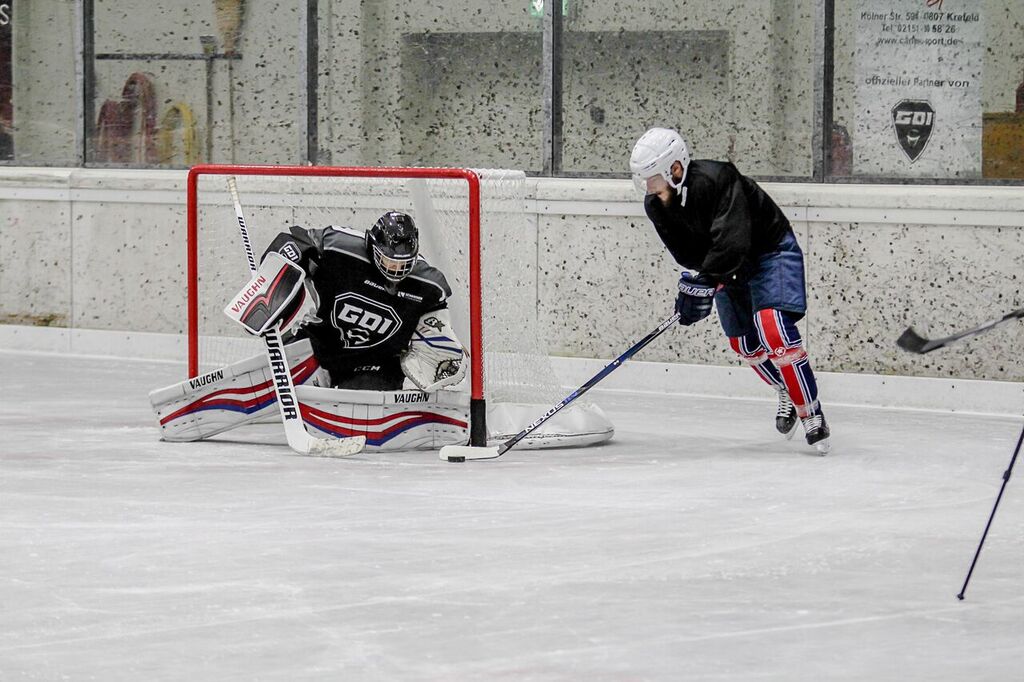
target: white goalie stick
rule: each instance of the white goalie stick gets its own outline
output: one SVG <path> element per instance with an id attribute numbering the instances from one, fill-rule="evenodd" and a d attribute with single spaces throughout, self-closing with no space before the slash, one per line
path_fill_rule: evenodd
<path id="1" fill-rule="evenodd" d="M 338 439 L 324 439 L 313 437 L 307 432 L 301 414 L 291 373 L 284 350 L 278 324 L 263 334 L 277 400 L 288 444 L 296 452 L 306 455 L 330 457 L 347 457 L 361 452 L 365 444 L 365 435 Z M 227 184 L 233 202 L 237 220 L 251 275 L 255 276 L 258 268 L 249 237 L 238 192 L 235 177 L 227 177 Z"/>
<path id="2" fill-rule="evenodd" d="M 918 354 L 923 354 L 951 344 L 963 338 L 975 335 L 989 330 L 1009 320 L 1024 318 L 1024 307 L 1007 313 L 1001 317 L 987 322 L 975 327 L 946 337 L 935 339 L 927 339 L 916 332 L 912 327 L 908 327 L 897 340 L 897 345 L 904 350 Z"/>
<path id="3" fill-rule="evenodd" d="M 450 462 L 463 462 L 467 460 L 482 460 L 498 458 L 547 421 L 567 405 L 584 394 L 679 320 L 680 314 L 676 313 L 664 321 L 655 329 L 606 366 L 589 380 L 551 408 L 543 415 L 514 436 L 495 446 L 469 446 L 451 445 L 442 447 L 439 454 L 440 459 Z"/>

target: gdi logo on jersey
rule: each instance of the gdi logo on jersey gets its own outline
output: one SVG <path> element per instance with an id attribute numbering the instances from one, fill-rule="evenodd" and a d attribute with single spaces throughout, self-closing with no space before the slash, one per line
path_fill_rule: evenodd
<path id="1" fill-rule="evenodd" d="M 401 325 L 401 319 L 393 308 L 355 293 L 347 293 L 337 297 L 334 302 L 332 318 L 333 325 L 339 330 L 342 342 L 346 348 L 368 348 L 384 343 L 395 334 Z"/>
<path id="2" fill-rule="evenodd" d="M 929 102 L 922 100 L 902 100 L 893 107 L 891 114 L 897 139 L 901 147 L 911 162 L 916 161 L 923 152 L 931 135 L 935 113 Z"/>

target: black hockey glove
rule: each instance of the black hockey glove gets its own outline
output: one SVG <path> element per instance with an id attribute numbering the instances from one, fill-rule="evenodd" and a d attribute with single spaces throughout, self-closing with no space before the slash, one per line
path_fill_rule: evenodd
<path id="1" fill-rule="evenodd" d="M 707 276 L 683 270 L 678 285 L 679 292 L 675 304 L 675 311 L 680 314 L 680 325 L 691 325 L 707 317 L 711 312 L 713 299 L 716 291 L 716 286 Z"/>

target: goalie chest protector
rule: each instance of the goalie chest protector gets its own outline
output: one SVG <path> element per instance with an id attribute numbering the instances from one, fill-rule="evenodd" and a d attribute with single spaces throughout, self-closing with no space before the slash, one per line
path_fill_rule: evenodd
<path id="1" fill-rule="evenodd" d="M 318 315 L 323 323 L 307 327 L 318 358 L 328 371 L 336 364 L 345 369 L 396 359 L 408 346 L 419 319 L 424 313 L 445 307 L 451 292 L 444 275 L 419 256 L 409 275 L 395 285 L 385 279 L 367 254 L 363 233 L 345 228 L 330 227 L 320 230 L 292 230 L 293 238 L 306 231 L 315 250 L 311 255 L 316 264 L 309 267 L 309 274 L 319 296 Z"/>

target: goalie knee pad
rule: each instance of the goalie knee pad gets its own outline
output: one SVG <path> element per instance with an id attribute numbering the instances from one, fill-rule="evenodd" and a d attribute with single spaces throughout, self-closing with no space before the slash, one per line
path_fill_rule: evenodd
<path id="1" fill-rule="evenodd" d="M 447 308 L 425 313 L 420 319 L 410 342 L 408 350 L 402 355 L 401 366 L 404 373 L 420 390 L 428 392 L 459 383 L 466 374 L 465 354 L 461 344 L 456 337 L 450 321 L 450 314 Z"/>

